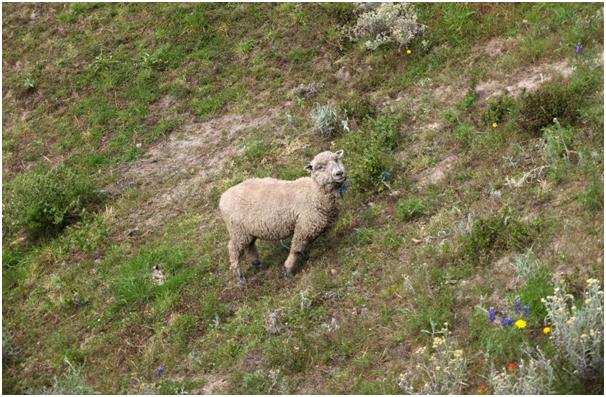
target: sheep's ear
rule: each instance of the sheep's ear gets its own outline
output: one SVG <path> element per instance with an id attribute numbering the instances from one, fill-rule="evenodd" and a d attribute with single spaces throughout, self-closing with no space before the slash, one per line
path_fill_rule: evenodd
<path id="1" fill-rule="evenodd" d="M 339 158 L 343 157 L 344 153 L 344 151 L 343 150 L 339 150 L 336 152 L 334 153 L 338 156 L 336 157 Z"/>
<path id="2" fill-rule="evenodd" d="M 305 170 L 310 173 L 312 172 L 313 168 L 312 164 L 310 163 L 305 166 Z"/>

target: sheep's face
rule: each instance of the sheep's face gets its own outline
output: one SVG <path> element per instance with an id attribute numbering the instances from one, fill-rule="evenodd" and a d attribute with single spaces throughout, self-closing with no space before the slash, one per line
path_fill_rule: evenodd
<path id="1" fill-rule="evenodd" d="M 304 168 L 310 173 L 313 180 L 321 186 L 329 185 L 333 185 L 337 187 L 341 186 L 346 181 L 346 173 L 341 159 L 344 153 L 342 149 L 336 152 L 325 151 L 315 156 L 315 158 Z"/>

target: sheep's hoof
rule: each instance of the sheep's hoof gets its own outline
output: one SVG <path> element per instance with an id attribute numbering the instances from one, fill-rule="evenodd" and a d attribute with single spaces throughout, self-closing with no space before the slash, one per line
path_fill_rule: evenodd
<path id="1" fill-rule="evenodd" d="M 238 275 L 236 279 L 238 285 L 243 286 L 245 286 L 247 284 L 247 280 L 246 279 L 243 275 Z"/>
<path id="2" fill-rule="evenodd" d="M 258 260 L 254 260 L 253 262 L 252 260 L 252 265 L 257 272 L 262 270 L 262 263 Z"/>
<path id="3" fill-rule="evenodd" d="M 293 273 L 292 269 L 284 269 L 284 278 L 287 279 L 291 279 L 294 275 L 294 271 Z"/>

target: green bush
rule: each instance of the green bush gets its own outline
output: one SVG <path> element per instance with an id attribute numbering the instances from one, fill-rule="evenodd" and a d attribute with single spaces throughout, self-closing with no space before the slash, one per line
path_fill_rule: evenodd
<path id="1" fill-rule="evenodd" d="M 355 98 L 348 101 L 342 105 L 342 109 L 348 118 L 352 118 L 362 122 L 367 117 L 373 118 L 377 115 L 377 106 L 373 103 L 366 99 L 362 98 Z"/>
<path id="2" fill-rule="evenodd" d="M 543 128 L 553 123 L 553 119 L 556 118 L 564 123 L 570 123 L 577 119 L 578 115 L 578 111 L 579 99 L 582 95 L 583 86 L 575 85 L 565 85 L 560 82 L 555 81 L 546 84 L 535 91 L 525 95 L 520 99 L 519 108 L 519 113 L 517 122 L 519 127 L 525 132 L 534 135 L 539 136 Z"/>
<path id="3" fill-rule="evenodd" d="M 81 211 L 97 197 L 94 180 L 87 176 L 79 173 L 67 167 L 60 167 L 49 171 L 34 171 L 18 175 L 8 186 L 8 198 L 5 202 L 5 224 L 8 231 L 16 231 L 23 228 L 34 234 L 57 232 L 78 216 Z"/>
<path id="4" fill-rule="evenodd" d="M 394 161 L 394 151 L 398 144 L 400 137 L 399 129 L 402 119 L 384 116 L 377 119 L 368 119 L 358 131 L 347 134 L 342 142 L 347 158 L 347 171 L 352 180 L 354 189 L 360 191 L 368 190 L 379 183 L 384 172 L 392 166 Z"/>
<path id="5" fill-rule="evenodd" d="M 476 265 L 488 264 L 490 260 L 494 259 L 495 253 L 510 249 L 521 251 L 532 245 L 538 234 L 539 223 L 528 224 L 518 220 L 506 212 L 485 218 L 478 219 L 474 224 L 470 233 L 464 237 L 462 246 L 463 256 L 467 262 Z"/>

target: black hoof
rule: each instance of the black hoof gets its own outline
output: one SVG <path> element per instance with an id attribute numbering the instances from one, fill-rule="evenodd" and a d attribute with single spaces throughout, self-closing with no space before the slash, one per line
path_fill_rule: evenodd
<path id="1" fill-rule="evenodd" d="M 262 263 L 258 260 L 254 260 L 252 263 L 252 265 L 257 272 L 262 270 L 263 268 Z"/>
<path id="2" fill-rule="evenodd" d="M 239 276 L 237 276 L 236 280 L 237 284 L 241 286 L 245 286 L 247 283 L 247 281 L 245 277 L 241 275 Z"/>

